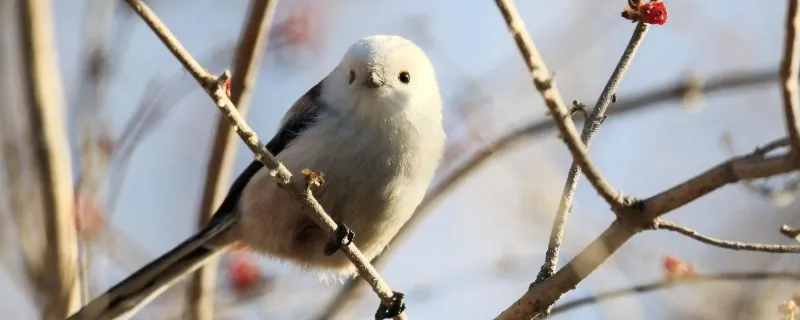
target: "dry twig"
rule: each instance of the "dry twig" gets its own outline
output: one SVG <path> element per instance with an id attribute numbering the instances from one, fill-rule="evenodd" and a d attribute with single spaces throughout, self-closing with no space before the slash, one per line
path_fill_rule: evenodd
<path id="1" fill-rule="evenodd" d="M 498 316 L 497 319 L 541 318 L 547 315 L 550 306 L 584 279 L 625 243 L 637 233 L 651 227 L 657 218 L 728 184 L 737 182 L 741 180 L 767 177 L 796 170 L 797 166 L 793 164 L 794 154 L 771 157 L 766 157 L 762 154 L 754 153 L 747 156 L 732 159 L 713 168 L 679 185 L 643 201 L 633 201 L 626 204 L 610 202 L 617 219 L 603 233 L 583 250 L 571 261 L 549 279 L 536 285 L 531 285 L 526 293 Z M 496 0 L 497 3 L 511 30 L 523 56 L 529 57 L 528 49 L 521 45 L 532 41 L 519 38 L 528 35 L 518 29 L 520 25 L 509 12 L 515 12 L 506 1 Z M 587 170 L 587 178 L 604 198 L 609 201 L 605 194 L 606 190 L 601 189 Z M 564 125 L 558 122 L 572 123 L 570 119 L 556 117 L 557 126 L 561 129 Z M 572 154 L 577 159 L 577 153 Z M 579 162 L 580 166 L 586 168 Z"/>
<path id="2" fill-rule="evenodd" d="M 311 193 L 310 189 L 304 187 L 293 181 L 290 171 L 270 153 L 243 119 L 225 93 L 222 84 L 230 79 L 227 72 L 218 78 L 208 73 L 187 51 L 147 5 L 142 0 L 125 0 L 141 18 L 142 18 L 165 45 L 195 79 L 207 92 L 230 122 L 232 128 L 252 151 L 256 159 L 264 164 L 270 170 L 270 175 L 275 177 L 278 184 L 309 211 L 308 213 L 313 220 L 332 234 L 338 226 L 327 214 Z M 392 302 L 395 294 L 354 244 L 342 245 L 342 250 L 354 264 L 359 273 L 371 286 L 384 303 L 388 304 Z M 396 318 L 405 318 L 404 313 Z"/>
<path id="3" fill-rule="evenodd" d="M 726 185 L 743 180 L 762 178 L 797 170 L 790 155 L 783 155 L 767 158 L 757 152 L 749 155 L 734 158 L 719 165 L 678 185 L 640 202 L 629 211 L 617 212 L 618 218 L 604 232 L 549 279 L 531 288 L 518 300 L 496 319 L 509 319 L 532 318 L 541 316 L 547 307 L 572 289 L 598 267 L 635 234 L 648 228 L 661 215 L 681 207 Z"/>
<path id="4" fill-rule="evenodd" d="M 581 136 L 582 142 L 589 148 L 593 136 L 599 129 L 606 117 L 606 110 L 610 103 L 622 78 L 630 65 L 636 52 L 641 44 L 648 30 L 648 25 L 640 22 L 634 30 L 633 34 L 618 63 L 602 92 L 593 110 L 584 126 Z M 558 254 L 562 243 L 568 217 L 572 209 L 573 201 L 582 169 L 574 160 L 568 173 L 563 191 L 552 227 L 544 264 L 542 266 L 535 283 L 540 283 L 554 274 L 558 263 Z"/>
<path id="5" fill-rule="evenodd" d="M 652 228 L 655 230 L 666 230 L 676 232 L 706 244 L 719 247 L 733 250 L 750 251 L 772 253 L 800 253 L 800 246 L 780 245 L 774 245 L 750 243 L 718 239 L 704 235 L 694 230 L 679 225 L 674 222 L 658 219 L 653 224 Z"/>
<path id="6" fill-rule="evenodd" d="M 42 263 L 41 283 L 47 287 L 44 297 L 42 317 L 46 319 L 64 318 L 80 306 L 75 223 L 73 215 L 73 193 L 70 157 L 63 114 L 63 99 L 53 34 L 50 2 L 45 0 L 22 0 L 17 2 L 18 12 L 20 57 L 23 64 L 23 81 L 25 89 L 25 97 L 29 106 L 25 107 L 30 133 L 30 145 L 33 150 L 44 210 L 44 231 L 46 248 L 43 256 L 39 262 Z"/>
<path id="7" fill-rule="evenodd" d="M 252 92 L 266 47 L 272 18 L 278 1 L 274 0 L 254 0 L 250 2 L 249 14 L 242 31 L 234 59 L 233 77 L 231 81 L 231 100 L 243 116 L 247 113 Z M 235 138 L 228 120 L 220 116 L 217 122 L 216 133 L 210 152 L 198 222 L 200 228 L 204 227 L 226 195 L 228 182 L 233 168 L 233 162 L 235 154 Z M 213 319 L 213 309 L 214 289 L 217 259 L 213 259 L 197 270 L 187 292 L 187 307 L 186 311 L 189 319 Z"/>
<path id="8" fill-rule="evenodd" d="M 524 23 L 511 0 L 495 0 L 498 7 L 525 61 L 526 65 L 532 76 L 534 85 L 539 91 L 555 122 L 561 136 L 564 140 L 573 156 L 574 160 L 584 170 L 589 181 L 605 201 L 613 207 L 623 206 L 623 200 L 620 195 L 605 179 L 591 161 L 587 148 L 582 142 L 573 121 L 569 115 L 569 110 L 565 105 L 556 86 L 555 81 L 551 76 L 530 37 Z"/>
<path id="9" fill-rule="evenodd" d="M 599 303 L 628 295 L 640 294 L 652 291 L 668 289 L 676 286 L 690 284 L 705 282 L 722 281 L 752 281 L 772 279 L 780 279 L 800 281 L 800 273 L 782 272 L 746 272 L 744 273 L 726 273 L 703 275 L 699 275 L 670 279 L 670 278 L 645 284 L 638 285 L 627 288 L 619 289 L 606 292 L 593 296 L 586 297 L 566 302 L 553 308 L 551 315 L 564 312 L 592 304 Z"/>
<path id="10" fill-rule="evenodd" d="M 615 191 L 602 177 L 599 171 L 592 166 L 587 150 L 593 136 L 597 131 L 605 117 L 605 112 L 620 82 L 648 29 L 647 25 L 640 22 L 637 26 L 629 43 L 596 104 L 595 108 L 587 120 L 579 142 L 575 141 L 578 137 L 571 117 L 564 113 L 565 107 L 555 86 L 548 77 L 547 70 L 512 0 L 495 0 L 496 4 L 502 15 L 532 75 L 535 86 L 540 92 L 564 139 L 573 155 L 573 160 L 553 225 L 545 261 L 534 284 L 539 283 L 555 273 L 559 250 L 562 241 L 568 215 L 571 210 L 573 197 L 581 171 L 585 169 L 587 178 L 609 205 L 617 211 L 627 205 L 619 192 Z"/>
<path id="11" fill-rule="evenodd" d="M 781 90 L 783 99 L 785 120 L 787 124 L 787 133 L 792 149 L 792 153 L 800 164 L 800 123 L 797 121 L 800 116 L 800 98 L 798 95 L 798 72 L 800 72 L 800 61 L 797 53 L 798 49 L 797 30 L 800 23 L 800 7 L 797 0 L 787 0 L 788 5 L 785 24 L 783 52 L 780 71 L 782 83 L 781 84 Z"/>

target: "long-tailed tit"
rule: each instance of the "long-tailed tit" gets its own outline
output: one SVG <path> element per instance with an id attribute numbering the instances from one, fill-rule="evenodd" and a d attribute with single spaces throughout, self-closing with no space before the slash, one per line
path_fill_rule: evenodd
<path id="1" fill-rule="evenodd" d="M 282 119 L 279 130 L 266 147 L 293 172 L 307 168 L 325 173 L 325 183 L 313 193 L 329 215 L 355 234 L 354 242 L 370 260 L 380 253 L 413 213 L 425 194 L 442 157 L 446 138 L 442 123 L 441 98 L 434 69 L 426 54 L 414 43 L 400 36 L 376 35 L 363 38 L 351 46 L 336 68 L 298 100 Z M 235 179 L 228 194 L 207 227 L 125 279 L 76 313 L 70 319 L 111 319 L 143 305 L 185 274 L 194 270 L 233 243 L 240 242 L 256 251 L 320 273 L 349 276 L 356 272 L 353 265 L 342 252 L 324 252 L 332 237 L 311 219 L 298 203 L 279 187 L 260 162 L 254 161 Z M 294 174 L 295 182 L 304 184 L 302 174 Z"/>

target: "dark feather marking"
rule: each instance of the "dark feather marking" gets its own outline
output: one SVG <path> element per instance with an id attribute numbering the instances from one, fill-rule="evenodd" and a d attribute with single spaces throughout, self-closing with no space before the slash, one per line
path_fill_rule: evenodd
<path id="1" fill-rule="evenodd" d="M 309 126 L 327 107 L 319 105 L 322 91 L 322 81 L 321 81 L 313 87 L 294 104 L 289 111 L 291 114 L 281 128 L 265 147 L 276 157 L 281 152 L 298 136 L 309 127 Z M 240 199 L 242 193 L 247 184 L 250 180 L 264 165 L 260 161 L 254 160 L 236 179 L 231 186 L 228 193 L 220 206 L 210 220 L 208 225 L 212 225 L 224 214 L 233 213 Z"/>
<path id="2" fill-rule="evenodd" d="M 74 320 L 84 319 L 98 312 L 109 312 L 117 316 L 121 308 L 129 308 L 133 305 L 138 305 L 160 287 L 162 282 L 176 277 L 195 265 L 200 264 L 215 253 L 215 249 L 202 245 L 211 238 L 229 229 L 235 222 L 232 218 L 242 193 L 248 182 L 264 165 L 258 161 L 253 161 L 235 180 L 225 198 L 205 228 L 170 251 L 151 262 L 110 289 L 67 319 Z M 293 105 L 286 120 L 281 129 L 266 146 L 273 155 L 277 155 L 298 136 L 311 125 L 318 115 L 327 111 L 327 106 L 320 104 L 322 85 L 320 81 Z M 300 239 L 308 238 L 315 232 L 313 227 L 300 228 Z M 157 267 L 165 268 L 155 274 L 146 282 L 140 278 L 150 275 Z"/>
<path id="3" fill-rule="evenodd" d="M 298 101 L 291 109 L 292 114 L 283 125 L 283 127 L 267 145 L 267 148 L 275 155 L 281 151 L 307 128 L 325 108 L 319 106 L 322 87 L 322 82 L 319 83 L 313 87 L 302 97 Z"/>

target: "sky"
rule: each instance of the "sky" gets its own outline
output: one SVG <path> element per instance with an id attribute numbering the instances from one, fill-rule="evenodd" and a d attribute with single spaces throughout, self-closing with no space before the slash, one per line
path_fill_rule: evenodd
<path id="1" fill-rule="evenodd" d="M 494 317 L 522 294 L 542 264 L 550 227 L 570 161 L 569 154 L 553 131 L 493 160 L 452 191 L 430 214 L 411 238 L 396 249 L 381 273 L 392 287 L 407 294 L 411 319 L 485 319 Z M 476 143 L 483 144 L 502 133 L 543 118 L 545 109 L 493 1 L 461 0 L 384 2 L 359 0 L 330 1 L 280 1 L 275 18 L 279 21 L 308 2 L 314 4 L 314 36 L 321 40 L 318 48 L 282 55 L 269 47 L 247 119 L 263 139 L 271 136 L 284 112 L 295 100 L 333 68 L 349 45 L 365 35 L 391 33 L 406 36 L 421 45 L 434 62 L 446 104 L 445 123 L 455 128 L 465 125 L 451 102 L 463 95 L 465 83 L 474 83 L 488 99 L 480 108 L 482 122 L 474 130 Z M 696 175 L 731 156 L 719 141 L 728 132 L 737 153 L 744 153 L 783 134 L 780 96 L 776 84 L 707 96 L 688 109 L 678 99 L 630 114 L 608 118 L 590 148 L 594 161 L 607 178 L 626 194 L 645 198 Z M 670 18 L 665 25 L 652 27 L 617 93 L 620 99 L 680 81 L 690 74 L 703 78 L 727 73 L 778 68 L 783 30 L 784 2 L 666 0 Z M 133 153 L 112 221 L 152 259 L 193 233 L 216 110 L 201 90 L 196 90 L 172 109 Z M 519 1 L 518 8 L 549 69 L 554 72 L 564 99 L 594 104 L 635 26 L 618 15 L 626 1 L 533 1 Z M 661 262 L 665 254 L 676 254 L 705 271 L 751 270 L 769 265 L 778 268 L 796 268 L 800 263 L 795 257 L 723 251 L 663 231 L 640 234 L 563 300 L 662 278 Z M 792 205 L 782 208 L 738 186 L 727 187 L 669 214 L 668 218 L 711 235 L 745 241 L 786 243 L 776 231 L 781 224 L 797 222 Z M 131 37 L 110 85 L 104 116 L 111 120 L 113 130 L 120 130 L 136 109 L 141 97 L 154 94 L 147 81 L 179 74 L 181 67 L 145 25 L 134 19 Z M 204 63 L 215 50 L 236 42 L 248 1 L 159 1 L 153 8 L 186 48 Z M 337 289 L 336 284 L 318 284 L 315 277 L 266 258 L 259 261 L 267 273 L 282 276 L 275 291 L 233 311 L 229 319 L 305 319 Z M 744 286 L 723 284 L 672 289 L 657 293 L 637 295 L 558 315 L 554 319 L 625 319 L 669 317 L 667 311 L 678 310 L 702 319 L 715 319 L 715 312 L 681 297 L 707 297 L 712 292 L 741 292 Z M 85 1 L 53 1 L 61 76 L 68 101 L 74 101 L 81 70 L 80 64 Z M 561 259 L 562 265 L 613 221 L 613 214 L 585 180 L 581 180 Z M 32 318 L 31 302 L 0 285 L 0 292 L 16 306 L 3 311 L 14 319 Z M 134 269 L 122 270 L 112 262 L 98 261 L 95 279 L 104 289 Z M 379 300 L 370 292 L 353 309 L 352 319 L 370 318 Z M 770 299 L 792 291 L 789 283 L 761 289 Z M 234 172 L 242 170 L 252 158 L 240 142 Z M 146 308 L 140 319 L 163 319 L 165 311 Z M 216 74 L 228 66 L 223 63 L 208 68 Z M 179 81 L 194 85 L 194 80 L 186 73 Z M 170 311 L 174 319 L 180 315 L 178 308 Z"/>

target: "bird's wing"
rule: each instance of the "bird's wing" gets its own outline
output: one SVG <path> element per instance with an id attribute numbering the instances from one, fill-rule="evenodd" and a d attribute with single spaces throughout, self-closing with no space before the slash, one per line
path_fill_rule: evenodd
<path id="1" fill-rule="evenodd" d="M 297 100 L 287 112 L 281 121 L 280 128 L 266 146 L 270 153 L 276 156 L 286 148 L 292 141 L 309 127 L 317 117 L 328 110 L 328 106 L 320 99 L 322 88 L 322 81 L 321 81 L 313 87 Z M 224 217 L 221 215 L 233 213 L 244 189 L 252 177 L 263 167 L 263 163 L 254 159 L 236 179 L 231 186 L 228 193 L 220 206 L 214 215 L 218 219 L 211 219 L 209 225 Z"/>
<path id="2" fill-rule="evenodd" d="M 234 181 L 225 199 L 205 228 L 125 279 L 69 317 L 68 320 L 102 320 L 115 318 L 122 315 L 130 316 L 140 308 L 154 298 L 183 275 L 196 269 L 205 264 L 207 260 L 220 252 L 219 248 L 205 246 L 211 239 L 231 228 L 236 221 L 235 209 L 242 192 L 249 181 L 264 165 L 258 161 L 253 161 Z M 295 102 L 282 120 L 280 129 L 267 145 L 267 149 L 276 156 L 299 135 L 310 126 L 317 116 L 328 111 L 328 106 L 321 102 L 321 81 Z"/>
<path id="3" fill-rule="evenodd" d="M 267 144 L 267 148 L 272 154 L 277 155 L 298 136 L 310 126 L 317 116 L 324 112 L 328 111 L 328 107 L 320 98 L 322 90 L 322 82 L 319 82 L 295 102 L 285 115 L 281 121 L 280 128 L 271 141 Z"/>

